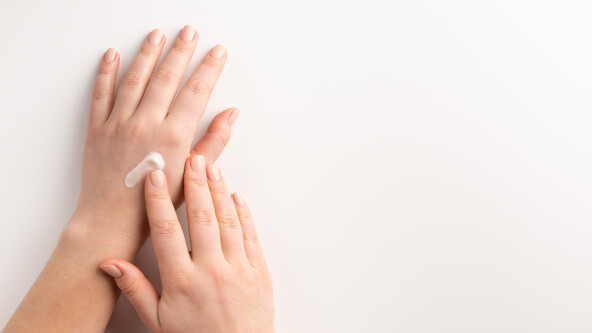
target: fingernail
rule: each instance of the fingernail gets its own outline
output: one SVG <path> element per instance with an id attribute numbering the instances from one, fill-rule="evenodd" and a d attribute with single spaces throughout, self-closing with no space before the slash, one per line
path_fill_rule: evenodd
<path id="1" fill-rule="evenodd" d="M 181 40 L 188 41 L 190 41 L 194 39 L 195 33 L 196 32 L 194 28 L 190 26 L 185 26 L 181 31 L 180 36 L 179 36 Z"/>
<path id="2" fill-rule="evenodd" d="M 123 274 L 116 266 L 112 265 L 100 265 L 100 268 L 108 274 L 114 278 L 120 278 Z"/>
<path id="3" fill-rule="evenodd" d="M 148 40 L 149 43 L 155 45 L 159 45 L 161 42 L 164 36 L 164 34 L 158 29 L 154 29 L 150 34 Z"/>
<path id="4" fill-rule="evenodd" d="M 240 113 L 240 110 L 238 109 L 234 109 L 231 113 L 229 118 L 228 121 L 230 126 L 233 126 L 237 119 Z"/>
<path id="5" fill-rule="evenodd" d="M 233 199 L 236 205 L 239 206 L 243 206 L 245 203 L 244 199 L 241 194 L 241 193 L 237 191 L 233 195 Z"/>
<path id="6" fill-rule="evenodd" d="M 151 181 L 154 187 L 158 188 L 162 188 L 164 185 L 164 174 L 162 170 L 155 170 L 155 171 L 151 173 Z"/>
<path id="7" fill-rule="evenodd" d="M 225 55 L 226 51 L 224 47 L 222 45 L 218 44 L 212 49 L 210 53 L 212 57 L 217 58 L 221 58 Z"/>
<path id="8" fill-rule="evenodd" d="M 214 182 L 220 180 L 220 175 L 218 167 L 215 165 L 209 165 L 207 168 L 207 176 L 209 180 Z"/>
<path id="9" fill-rule="evenodd" d="M 110 48 L 105 52 L 104 57 L 104 61 L 108 63 L 110 63 L 114 61 L 115 57 L 117 52 L 112 48 Z"/>
<path id="10" fill-rule="evenodd" d="M 198 172 L 202 172 L 204 171 L 205 161 L 204 156 L 200 155 L 194 155 L 191 159 L 190 163 L 191 165 L 192 170 Z"/>

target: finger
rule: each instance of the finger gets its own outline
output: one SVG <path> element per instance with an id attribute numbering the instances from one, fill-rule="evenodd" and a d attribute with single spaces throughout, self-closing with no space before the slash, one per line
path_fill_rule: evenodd
<path id="1" fill-rule="evenodd" d="M 149 222 L 152 241 L 162 278 L 165 280 L 186 267 L 190 260 L 184 236 L 169 194 L 165 175 L 162 170 L 155 170 L 147 177 L 145 184 L 145 192 L 146 206 Z"/>
<path id="2" fill-rule="evenodd" d="M 162 51 L 166 38 L 161 30 L 155 29 L 146 37 L 140 50 L 124 76 L 120 84 L 115 105 L 114 117 L 118 119 L 127 119 L 135 112 L 139 105 L 151 75 Z"/>
<path id="3" fill-rule="evenodd" d="M 143 274 L 137 267 L 130 263 L 119 259 L 107 259 L 101 263 L 100 268 L 115 279 L 116 284 L 122 292 L 127 298 L 138 314 L 142 321 L 148 328 L 152 332 L 156 332 L 160 331 L 160 326 L 158 316 L 158 309 L 159 295 L 151 283 L 147 280 Z"/>
<path id="4" fill-rule="evenodd" d="M 222 177 L 220 170 L 216 165 L 208 165 L 207 170 L 208 184 L 214 206 L 219 228 L 221 244 L 224 255 L 229 263 L 238 263 L 246 258 L 243 241 L 242 231 L 236 210 Z"/>
<path id="5" fill-rule="evenodd" d="M 194 154 L 199 154 L 204 156 L 207 163 L 214 163 L 230 140 L 232 132 L 232 126 L 235 122 L 240 112 L 240 110 L 236 108 L 230 108 L 221 112 L 213 119 L 208 128 L 207 132 L 196 144 L 192 150 Z"/>
<path id="6" fill-rule="evenodd" d="M 197 43 L 198 35 L 196 30 L 190 26 L 185 26 L 179 33 L 172 48 L 155 71 L 149 82 L 145 93 L 140 105 L 138 114 L 142 113 L 151 116 L 159 117 L 163 120 L 166 115 L 193 54 Z"/>
<path id="7" fill-rule="evenodd" d="M 222 45 L 215 45 L 205 57 L 202 62 L 183 87 L 179 93 L 171 109 L 171 113 L 167 116 L 167 120 L 180 122 L 184 124 L 188 124 L 190 132 L 194 132 L 200 118 L 205 110 L 215 85 L 225 64 L 227 56 L 227 52 Z"/>
<path id="8" fill-rule="evenodd" d="M 222 258 L 223 255 L 220 240 L 220 235 L 214 207 L 208 185 L 205 168 L 205 158 L 201 155 L 195 155 L 187 160 L 185 167 L 184 186 L 189 232 L 192 251 L 192 259 L 195 261 L 204 261 L 210 259 Z"/>
<path id="9" fill-rule="evenodd" d="M 113 107 L 115 85 L 120 59 L 116 50 L 110 47 L 105 53 L 99 66 L 92 97 L 90 112 L 89 123 L 93 126 L 97 126 L 104 123 L 107 119 Z"/>
<path id="10" fill-rule="evenodd" d="M 247 257 L 252 266 L 257 267 L 266 267 L 266 264 L 255 226 L 250 210 L 243 197 L 239 192 L 235 192 L 232 196 L 240 222 L 242 232 L 245 251 Z"/>

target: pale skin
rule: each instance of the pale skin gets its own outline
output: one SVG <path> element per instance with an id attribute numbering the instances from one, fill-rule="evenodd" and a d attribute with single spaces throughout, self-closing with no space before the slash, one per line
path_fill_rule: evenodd
<path id="1" fill-rule="evenodd" d="M 250 212 L 241 194 L 237 192 L 230 197 L 218 166 L 212 165 L 206 166 L 204 156 L 196 155 L 187 161 L 185 166 L 184 189 L 187 208 L 188 226 L 192 252 L 188 252 L 184 236 L 168 191 L 166 180 L 163 171 L 155 171 L 146 179 L 145 188 L 146 204 L 152 241 L 157 259 L 162 285 L 162 295 L 158 295 L 155 289 L 136 266 L 126 261 L 118 259 L 106 259 L 100 267 L 114 277 L 117 284 L 131 303 L 146 326 L 153 332 L 273 332 L 273 301 L 271 280 Z"/>
<path id="2" fill-rule="evenodd" d="M 76 210 L 64 229 L 52 254 L 43 270 L 5 327 L 3 332 L 103 332 L 119 295 L 119 289 L 99 267 L 106 258 L 132 261 L 149 234 L 143 183 L 131 189 L 124 187 L 124 176 L 150 152 L 156 151 L 164 157 L 166 164 L 163 174 L 166 181 L 167 201 L 177 207 L 183 200 L 183 176 L 188 158 L 199 154 L 207 164 L 215 161 L 230 138 L 232 126 L 238 116 L 238 108 L 229 108 L 219 113 L 211 122 L 206 133 L 195 146 L 191 147 L 196 128 L 227 58 L 227 51 L 219 44 L 211 49 L 186 84 L 179 89 L 181 80 L 196 47 L 198 35 L 193 27 L 185 26 L 175 38 L 172 48 L 156 67 L 167 37 L 157 28 L 146 36 L 140 51 L 121 80 L 120 88 L 115 92 L 115 82 L 120 60 L 120 54 L 115 49 L 108 49 L 99 65 L 91 106 L 83 159 L 81 190 Z M 131 266 L 121 266 L 124 280 Z"/>

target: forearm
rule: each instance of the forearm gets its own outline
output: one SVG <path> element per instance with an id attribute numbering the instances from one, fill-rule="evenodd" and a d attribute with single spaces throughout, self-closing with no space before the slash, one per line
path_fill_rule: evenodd
<path id="1" fill-rule="evenodd" d="M 146 237 L 139 237 L 122 239 L 128 235 L 110 234 L 109 229 L 102 226 L 100 230 L 86 221 L 73 219 L 63 231 L 58 243 L 45 267 L 17 309 L 5 328 L 5 332 L 75 331 L 94 332 L 103 332 L 112 312 L 120 292 L 113 282 L 99 268 L 100 261 L 113 256 L 122 256 L 132 261 Z"/>

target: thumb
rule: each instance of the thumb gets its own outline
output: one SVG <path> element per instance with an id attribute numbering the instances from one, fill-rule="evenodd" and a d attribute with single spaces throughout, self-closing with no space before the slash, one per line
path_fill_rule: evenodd
<path id="1" fill-rule="evenodd" d="M 232 127 L 238 116 L 240 111 L 236 108 L 229 108 L 216 115 L 210 124 L 205 135 L 198 141 L 192 150 L 192 155 L 198 154 L 204 156 L 207 163 L 213 163 L 220 155 L 231 138 L 232 131 Z"/>
<path id="2" fill-rule="evenodd" d="M 136 311 L 142 321 L 151 332 L 160 332 L 160 325 L 158 317 L 158 309 L 159 295 L 151 283 L 136 266 L 126 261 L 117 259 L 107 259 L 101 263 L 100 268 L 115 279 L 116 284 L 129 301 Z"/>

